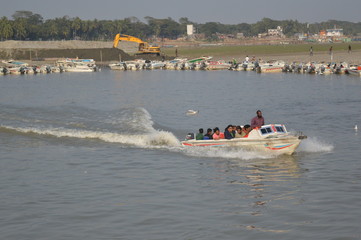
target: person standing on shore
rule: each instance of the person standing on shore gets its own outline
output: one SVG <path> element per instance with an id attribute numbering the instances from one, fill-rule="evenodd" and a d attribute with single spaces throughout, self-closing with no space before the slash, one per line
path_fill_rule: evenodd
<path id="1" fill-rule="evenodd" d="M 348 53 L 350 54 L 352 52 L 351 49 L 351 45 L 349 45 L 348 48 Z"/>
<path id="2" fill-rule="evenodd" d="M 331 63 L 333 60 L 333 46 L 331 46 L 329 50 L 330 57 Z"/>
<path id="3" fill-rule="evenodd" d="M 310 50 L 310 56 L 313 56 L 313 47 L 311 45 L 309 52 Z"/>
<path id="4" fill-rule="evenodd" d="M 264 122 L 264 118 L 263 118 L 261 110 L 257 110 L 257 113 L 256 111 L 257 117 L 256 115 L 253 119 L 252 117 L 251 123 L 251 127 L 252 129 L 263 126 L 265 121 Z"/>
<path id="5" fill-rule="evenodd" d="M 329 55 L 332 55 L 333 53 L 333 47 L 332 45 L 329 49 Z"/>

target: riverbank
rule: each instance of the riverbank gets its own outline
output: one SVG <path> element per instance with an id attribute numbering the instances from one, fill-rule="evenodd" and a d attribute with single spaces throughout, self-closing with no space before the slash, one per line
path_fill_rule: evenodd
<path id="1" fill-rule="evenodd" d="M 317 62 L 347 62 L 353 64 L 361 64 L 361 43 L 355 43 L 349 44 L 343 43 L 336 44 L 318 44 L 314 45 L 308 44 L 278 45 L 263 45 L 241 46 L 223 46 L 201 47 L 182 47 L 174 49 L 161 49 L 167 55 L 176 54 L 180 57 L 189 58 L 195 58 L 201 56 L 212 56 L 214 60 L 221 59 L 231 62 L 234 58 L 238 62 L 243 61 L 248 55 L 250 58 L 261 59 L 265 61 L 272 60 L 282 60 L 288 63 L 297 62 L 308 62 L 312 61 Z M 311 57 L 309 50 L 312 45 L 313 49 L 313 53 Z M 332 54 L 331 56 L 328 49 L 332 46 L 333 48 Z M 352 51 L 348 53 L 348 46 L 352 45 Z"/>
<path id="2" fill-rule="evenodd" d="M 317 44 L 299 44 L 277 45 L 246 45 L 231 46 L 222 44 L 209 46 L 193 46 L 175 45 L 172 47 L 161 47 L 162 52 L 166 59 L 171 59 L 177 57 L 193 59 L 202 56 L 212 56 L 214 60 L 220 60 L 231 61 L 234 59 L 238 62 L 243 61 L 246 56 L 257 59 L 261 59 L 265 61 L 274 60 L 282 60 L 288 63 L 297 62 L 346 62 L 352 64 L 361 64 L 361 43 L 356 43 Z M 0 42 L 0 59 L 10 59 L 21 60 L 32 64 L 53 63 L 58 58 L 62 58 L 66 57 L 73 58 L 92 58 L 99 64 L 108 64 L 109 62 L 131 60 L 137 58 L 160 60 L 163 57 L 147 56 L 135 56 L 137 48 L 137 44 L 129 42 L 122 42 L 119 48 L 113 49 L 111 41 L 84 41 L 73 40 L 69 41 L 6 41 Z M 309 51 L 311 45 L 313 48 L 313 54 L 311 57 Z M 333 46 L 333 54 L 329 55 L 329 48 Z M 348 52 L 348 45 L 352 45 L 352 52 Z M 168 42 L 164 42 L 163 46 L 169 46 Z"/>

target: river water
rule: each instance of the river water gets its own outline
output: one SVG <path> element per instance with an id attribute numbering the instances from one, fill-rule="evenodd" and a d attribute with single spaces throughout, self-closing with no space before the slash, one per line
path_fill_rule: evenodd
<path id="1" fill-rule="evenodd" d="M 360 219 L 361 215 L 361 134 L 353 129 L 356 124 L 361 125 L 361 80 L 356 77 L 337 75 L 257 74 L 253 72 L 213 71 L 152 71 L 120 72 L 105 70 L 95 73 L 69 73 L 44 75 L 0 76 L 0 238 L 9 240 L 30 239 L 205 239 L 361 239 Z M 238 149 L 216 148 L 183 148 L 179 142 L 189 132 L 195 132 L 200 128 L 225 128 L 227 124 L 247 125 L 258 109 L 262 110 L 266 123 L 283 123 L 291 131 L 301 131 L 307 136 L 293 156 L 272 156 Z M 198 115 L 188 116 L 184 113 L 189 109 L 200 110 Z"/>

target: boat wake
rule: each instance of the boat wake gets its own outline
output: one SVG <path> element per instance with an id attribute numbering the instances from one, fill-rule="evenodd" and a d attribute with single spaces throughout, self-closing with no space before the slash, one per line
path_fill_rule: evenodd
<path id="1" fill-rule="evenodd" d="M 2 111 L 0 114 L 0 132 L 14 132 L 24 134 L 30 136 L 34 134 L 42 136 L 47 141 L 49 137 L 57 139 L 61 138 L 62 143 L 66 138 L 75 139 L 81 139 L 85 140 L 89 139 L 112 143 L 118 143 L 124 146 L 129 147 L 153 149 L 163 149 L 193 157 L 220 158 L 250 160 L 251 159 L 263 159 L 276 158 L 277 155 L 252 151 L 233 147 L 183 147 L 178 139 L 171 131 L 159 130 L 154 128 L 154 123 L 151 116 L 145 108 L 129 108 L 111 112 L 107 111 L 103 112 L 97 110 L 68 108 L 64 109 L 60 108 L 56 109 L 33 109 L 25 108 L 19 109 L 9 108 L 2 106 Z M 297 152 L 329 152 L 333 150 L 333 146 L 323 142 L 315 138 L 309 138 L 302 142 Z"/>
<path id="2" fill-rule="evenodd" d="M 93 139 L 113 143 L 118 143 L 129 146 L 148 148 L 156 148 L 180 146 L 179 140 L 170 132 L 154 129 L 150 114 L 143 108 L 135 109 L 122 109 L 112 115 L 108 112 L 104 113 L 95 112 L 90 110 L 74 111 L 79 113 L 65 116 L 56 111 L 50 113 L 47 111 L 37 111 L 37 115 L 35 119 L 28 118 L 31 114 L 32 110 L 22 111 L 14 116 L 14 113 L 6 115 L 2 114 L 1 118 L 0 131 L 13 131 L 24 134 L 36 134 L 47 137 L 61 138 Z"/>
<path id="3" fill-rule="evenodd" d="M 27 128 L 18 127 L 0 126 L 3 129 L 15 131 L 26 134 L 36 134 L 43 135 L 60 138 L 65 137 L 71 138 L 88 139 L 98 139 L 104 141 L 104 142 L 117 143 L 128 145 L 132 145 L 147 148 L 145 147 L 179 146 L 180 144 L 173 134 L 165 131 L 159 131 L 155 130 L 153 133 L 145 134 L 136 134 L 134 135 L 109 132 L 97 131 L 92 131 L 73 129 L 57 128 L 53 128 L 43 129 L 31 127 Z"/>
<path id="4" fill-rule="evenodd" d="M 235 159 L 247 160 L 258 159 L 268 159 L 277 157 L 278 155 L 260 152 L 245 150 L 245 149 L 229 147 L 224 146 L 222 147 L 217 148 L 211 147 L 184 147 L 182 151 L 183 151 L 183 153 L 189 156 L 196 157 L 218 158 Z"/>
<path id="5" fill-rule="evenodd" d="M 297 152 L 319 153 L 323 153 L 332 152 L 334 148 L 334 147 L 332 144 L 324 142 L 325 141 L 320 140 L 315 137 L 308 137 L 307 139 L 303 140 L 297 150 Z"/>

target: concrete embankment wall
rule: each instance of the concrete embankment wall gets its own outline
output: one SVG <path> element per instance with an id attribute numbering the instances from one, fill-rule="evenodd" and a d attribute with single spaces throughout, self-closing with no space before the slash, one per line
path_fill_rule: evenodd
<path id="1" fill-rule="evenodd" d="M 63 41 L 12 41 L 0 41 L 0 58 L 5 60 L 9 59 L 29 61 L 46 61 L 51 62 L 59 58 L 77 58 L 94 59 L 97 63 L 132 60 L 136 58 L 140 58 L 152 60 L 160 60 L 165 57 L 151 55 L 133 56 L 138 50 L 138 43 L 130 42 L 123 42 L 119 43 L 118 48 L 113 48 L 113 41 L 81 41 L 77 40 Z"/>
<path id="2" fill-rule="evenodd" d="M 31 61 L 44 61 L 51 60 L 57 58 L 83 58 L 87 59 L 91 58 L 98 62 L 111 61 L 117 61 L 121 60 L 123 61 L 133 59 L 133 57 L 123 51 L 119 49 L 109 48 L 101 48 L 79 49 L 37 49 L 39 48 L 31 49 L 23 49 L 0 49 L 0 59 L 30 60 Z"/>

